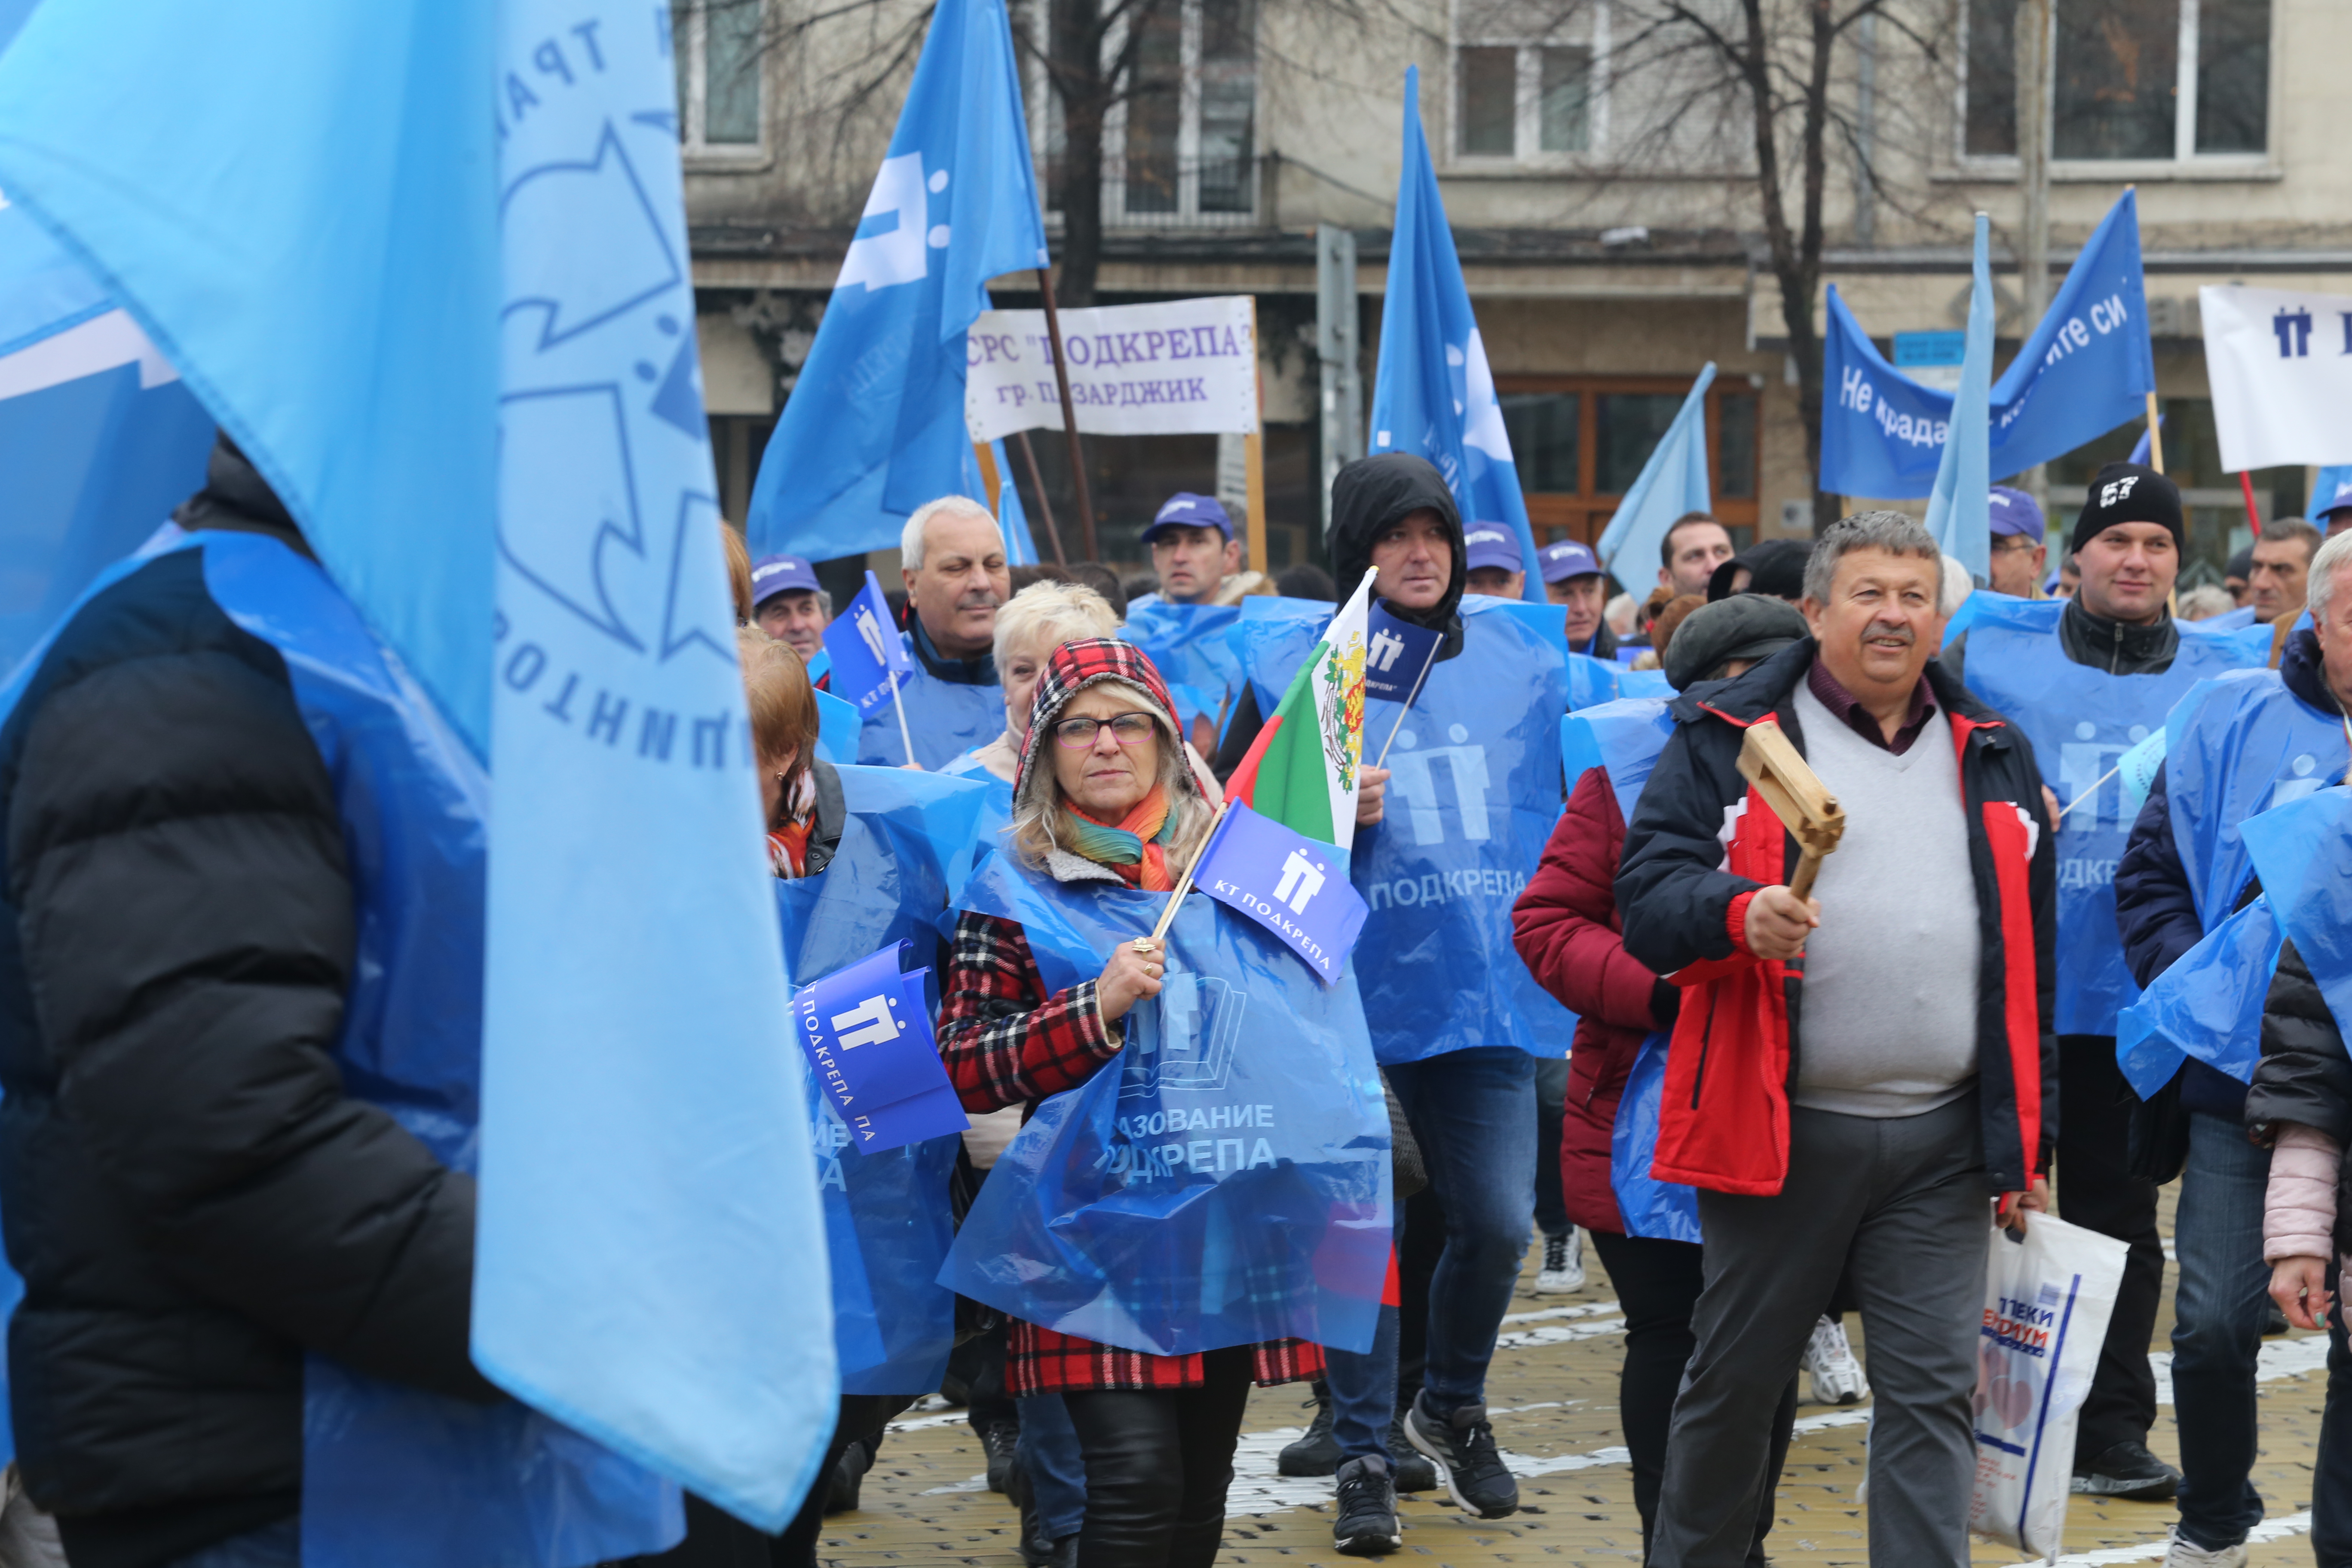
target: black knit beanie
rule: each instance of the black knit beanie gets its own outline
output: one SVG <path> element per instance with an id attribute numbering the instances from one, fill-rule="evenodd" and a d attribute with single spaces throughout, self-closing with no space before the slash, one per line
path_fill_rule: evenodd
<path id="1" fill-rule="evenodd" d="M 2164 526 L 2173 537 L 2177 550 L 2185 549 L 2184 518 L 2179 488 L 2168 479 L 2148 467 L 2120 461 L 2106 464 L 2091 483 L 2084 508 L 2076 520 L 2070 541 L 2069 552 L 2076 552 L 2109 527 L 2123 523 L 2151 522 Z"/>

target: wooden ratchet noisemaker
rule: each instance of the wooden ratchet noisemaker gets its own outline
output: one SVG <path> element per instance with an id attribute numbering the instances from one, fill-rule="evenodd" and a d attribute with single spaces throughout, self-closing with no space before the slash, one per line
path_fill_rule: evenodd
<path id="1" fill-rule="evenodd" d="M 1753 785 L 1801 847 L 1800 860 L 1788 886 L 1800 900 L 1808 898 L 1824 856 L 1836 848 L 1845 826 L 1842 808 L 1776 723 L 1769 719 L 1747 728 L 1738 763 L 1738 772 Z"/>

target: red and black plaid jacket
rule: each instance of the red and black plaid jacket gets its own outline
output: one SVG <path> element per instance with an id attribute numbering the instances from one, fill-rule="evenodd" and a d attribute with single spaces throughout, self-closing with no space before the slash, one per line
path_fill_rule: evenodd
<path id="1" fill-rule="evenodd" d="M 961 914 L 952 946 L 938 1039 L 947 1070 L 966 1109 L 979 1113 L 1045 1099 L 1082 1084 L 1119 1052 L 1123 1037 L 1102 1017 L 1092 979 L 1049 996 L 1020 924 L 1002 918 L 967 912 Z M 1016 1320 L 1010 1322 L 1008 1374 L 1012 1394 L 1118 1389 L 1176 1389 L 1201 1385 L 1204 1378 L 1202 1355 L 1157 1356 L 1069 1336 Z M 1324 1368 L 1319 1347 L 1286 1339 L 1254 1346 L 1255 1381 L 1268 1385 L 1318 1375 Z"/>

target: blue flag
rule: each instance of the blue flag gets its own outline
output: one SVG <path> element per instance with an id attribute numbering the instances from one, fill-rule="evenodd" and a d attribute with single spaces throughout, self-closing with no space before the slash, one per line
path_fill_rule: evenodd
<path id="1" fill-rule="evenodd" d="M 866 1153 L 879 1153 L 921 1140 L 961 1132 L 971 1125 L 938 1054 L 926 993 L 926 972 L 901 972 L 910 943 L 903 941 L 801 989 L 794 1000 L 794 1015 L 816 1087 L 846 1127 L 853 1146 Z"/>
<path id="2" fill-rule="evenodd" d="M 1327 985 L 1337 984 L 1370 910 L 1349 882 L 1345 852 L 1301 835 L 1234 800 L 1226 808 L 1225 817 L 1194 874 L 1197 888 L 1254 921 L 1291 949 Z"/>
<path id="3" fill-rule="evenodd" d="M 1973 278 L 1960 384 L 1927 512 L 1926 528 L 1944 554 L 1958 560 L 1979 584 L 1990 579 L 1989 391 L 1994 340 L 1994 304 L 1989 261 L 1989 218 L 1981 211 L 1974 216 Z"/>
<path id="4" fill-rule="evenodd" d="M 2046 314 L 1989 393 L 1989 472 L 2002 477 L 2063 455 L 2143 415 L 2146 395 L 2156 386 L 2144 292 L 2135 193 L 2126 190 L 2085 244 Z M 1822 486 L 1834 494 L 1879 498 L 1915 498 L 1931 495 L 1956 397 L 1906 377 L 1879 353 L 1832 285 L 1828 291 L 1822 396 Z"/>
<path id="5" fill-rule="evenodd" d="M 1713 361 L 1705 365 L 1671 426 L 1651 454 L 1599 540 L 1595 552 L 1604 565 L 1624 582 L 1638 582 L 1648 560 L 1657 555 L 1674 521 L 1690 511 L 1711 511 L 1704 399 L 1717 372 Z"/>
<path id="6" fill-rule="evenodd" d="M 854 704 L 862 715 L 871 713 L 896 691 L 898 678 L 912 673 L 913 666 L 901 636 L 894 627 L 877 575 L 868 570 L 866 586 L 826 627 L 824 643 L 831 663 L 831 690 L 843 700 Z"/>
<path id="7" fill-rule="evenodd" d="M 823 560 L 897 544 L 905 519 L 922 503 L 949 493 L 978 494 L 972 447 L 965 423 L 966 330 L 988 305 L 987 279 L 1046 264 L 1046 246 L 1012 40 L 1003 0 L 940 0 L 893 137 L 812 348 L 761 461 L 747 515 L 753 554 L 789 552 Z"/>
<path id="8" fill-rule="evenodd" d="M 1386 284 L 1376 381 L 1370 414 L 1371 452 L 1402 451 L 1423 457 L 1440 469 L 1454 496 L 1465 532 L 1483 523 L 1499 524 L 1512 531 L 1528 570 L 1524 597 L 1540 604 L 1545 591 L 1535 565 L 1536 549 L 1493 377 L 1467 293 L 1418 110 L 1418 68 L 1406 69 L 1402 163 Z"/>
<path id="9" fill-rule="evenodd" d="M 1406 622 L 1387 611 L 1384 601 L 1374 600 L 1368 614 L 1364 667 L 1365 689 L 1368 694 L 1401 703 L 1408 702 L 1443 640 L 1443 634 Z"/>
<path id="10" fill-rule="evenodd" d="M 2162 430 L 2165 416 L 2159 415 L 2152 430 L 2144 426 L 2126 461 L 2136 465 L 2147 465 L 2152 454 L 2152 437 Z M 2352 470 L 2332 469 L 2322 469 L 2320 475 L 2321 486 L 2325 485 L 2331 474 L 2352 473 Z M 2315 486 L 2314 492 L 2315 497 L 2326 492 L 2320 486 Z"/>

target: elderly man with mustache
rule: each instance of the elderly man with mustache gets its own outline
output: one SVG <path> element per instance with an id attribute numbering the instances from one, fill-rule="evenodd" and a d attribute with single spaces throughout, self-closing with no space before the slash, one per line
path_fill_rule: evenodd
<path id="1" fill-rule="evenodd" d="M 877 706 L 862 727 L 857 760 L 859 763 L 936 769 L 998 734 L 1003 727 L 1003 696 L 992 649 L 996 613 L 1011 594 L 1002 532 L 985 507 L 968 498 L 951 495 L 926 503 L 910 516 L 901 535 L 902 575 L 909 605 L 904 640 L 917 668 L 898 693 L 915 754 L 909 760 L 897 714 L 888 701 Z"/>

